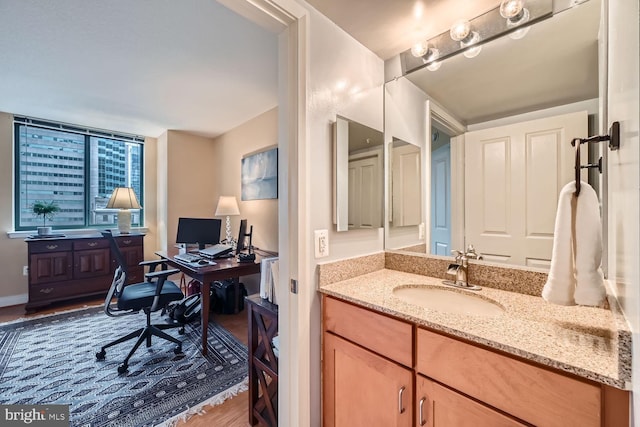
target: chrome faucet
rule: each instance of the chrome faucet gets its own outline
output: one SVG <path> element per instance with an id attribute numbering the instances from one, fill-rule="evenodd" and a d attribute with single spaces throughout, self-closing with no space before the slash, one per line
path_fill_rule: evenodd
<path id="1" fill-rule="evenodd" d="M 481 287 L 474 285 L 470 285 L 468 282 L 468 270 L 469 266 L 468 259 L 474 259 L 481 260 L 482 256 L 477 254 L 475 248 L 471 244 L 467 247 L 466 251 L 452 250 L 451 254 L 455 256 L 456 264 L 450 264 L 447 273 L 456 277 L 455 281 L 446 280 L 442 282 L 446 285 L 472 290 L 480 290 Z"/>

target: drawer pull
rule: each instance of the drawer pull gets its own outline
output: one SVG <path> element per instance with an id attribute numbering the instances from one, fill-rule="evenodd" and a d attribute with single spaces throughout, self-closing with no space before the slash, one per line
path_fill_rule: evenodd
<path id="1" fill-rule="evenodd" d="M 424 418 L 424 413 L 423 409 L 425 400 L 426 402 L 426 397 L 424 397 L 420 400 L 419 405 L 419 426 L 423 426 L 425 425 L 427 421 Z"/>
<path id="2" fill-rule="evenodd" d="M 47 294 L 51 293 L 54 289 L 55 288 L 42 288 L 44 289 L 40 289 L 39 292 L 42 293 Z"/>
<path id="3" fill-rule="evenodd" d="M 127 245 L 131 244 L 132 242 L 132 240 L 124 240 L 123 243 Z"/>
<path id="4" fill-rule="evenodd" d="M 58 245 L 53 245 L 54 244 L 50 245 L 47 245 L 46 247 L 47 249 L 52 250 L 58 248 Z"/>
<path id="5" fill-rule="evenodd" d="M 94 247 L 99 243 L 95 242 L 89 242 L 88 245 L 90 247 Z"/>
<path id="6" fill-rule="evenodd" d="M 403 405 L 403 394 L 405 390 L 405 386 L 402 386 L 399 391 L 398 396 L 398 405 L 399 413 L 402 414 L 405 412 L 405 409 Z"/>

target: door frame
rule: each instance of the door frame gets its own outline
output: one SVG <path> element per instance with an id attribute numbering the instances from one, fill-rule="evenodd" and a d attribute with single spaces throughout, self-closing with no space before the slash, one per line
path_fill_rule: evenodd
<path id="1" fill-rule="evenodd" d="M 308 191 L 309 179 L 305 172 L 310 170 L 307 146 L 307 81 L 309 73 L 309 21 L 308 10 L 293 0 L 217 0 L 232 10 L 268 30 L 278 35 L 278 116 L 279 194 L 278 205 L 280 278 L 277 284 L 279 309 L 278 318 L 280 342 L 278 406 L 279 426 L 318 425 L 320 420 L 311 420 L 312 404 L 309 382 L 310 374 L 310 323 L 298 321 L 305 318 L 304 313 L 310 313 L 309 283 L 313 283 L 310 270 L 308 226 L 309 204 Z M 294 281 L 299 284 L 300 295 L 290 290 L 290 284 Z"/>

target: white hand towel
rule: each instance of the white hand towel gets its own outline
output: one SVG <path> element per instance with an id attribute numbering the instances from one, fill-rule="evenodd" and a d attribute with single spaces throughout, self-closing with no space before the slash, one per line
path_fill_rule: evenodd
<path id="1" fill-rule="evenodd" d="M 599 202 L 596 191 L 588 184 L 582 181 L 580 194 L 578 198 L 576 217 L 576 263 L 575 267 L 576 273 L 576 287 L 574 297 L 576 304 L 582 305 L 595 306 L 601 305 L 606 297 L 603 273 L 601 269 L 602 253 L 602 227 Z"/>
<path id="2" fill-rule="evenodd" d="M 543 289 L 542 296 L 546 301 L 562 305 L 572 305 L 576 304 L 597 306 L 601 305 L 606 295 L 602 272 L 600 268 L 602 252 L 602 241 L 599 205 L 596 193 L 589 184 L 581 181 L 581 191 L 576 200 L 572 201 L 575 190 L 575 182 L 570 182 L 560 191 L 554 234 L 551 265 L 547 281 Z"/>

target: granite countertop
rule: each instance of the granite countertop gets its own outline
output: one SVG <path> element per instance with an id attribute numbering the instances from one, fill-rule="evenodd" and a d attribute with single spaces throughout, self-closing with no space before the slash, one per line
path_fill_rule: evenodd
<path id="1" fill-rule="evenodd" d="M 610 300 L 611 309 L 579 306 L 559 306 L 548 303 L 540 297 L 486 287 L 479 291 L 467 291 L 441 285 L 442 279 L 387 269 L 382 269 L 352 278 L 320 286 L 320 292 L 412 322 L 439 331 L 490 347 L 600 383 L 627 390 L 631 389 L 631 333 L 614 300 Z M 469 293 L 492 300 L 504 308 L 504 313 L 494 316 L 483 316 L 449 313 L 428 309 L 405 301 L 393 295 L 393 289 L 398 285 L 437 286 L 457 292 Z"/>

